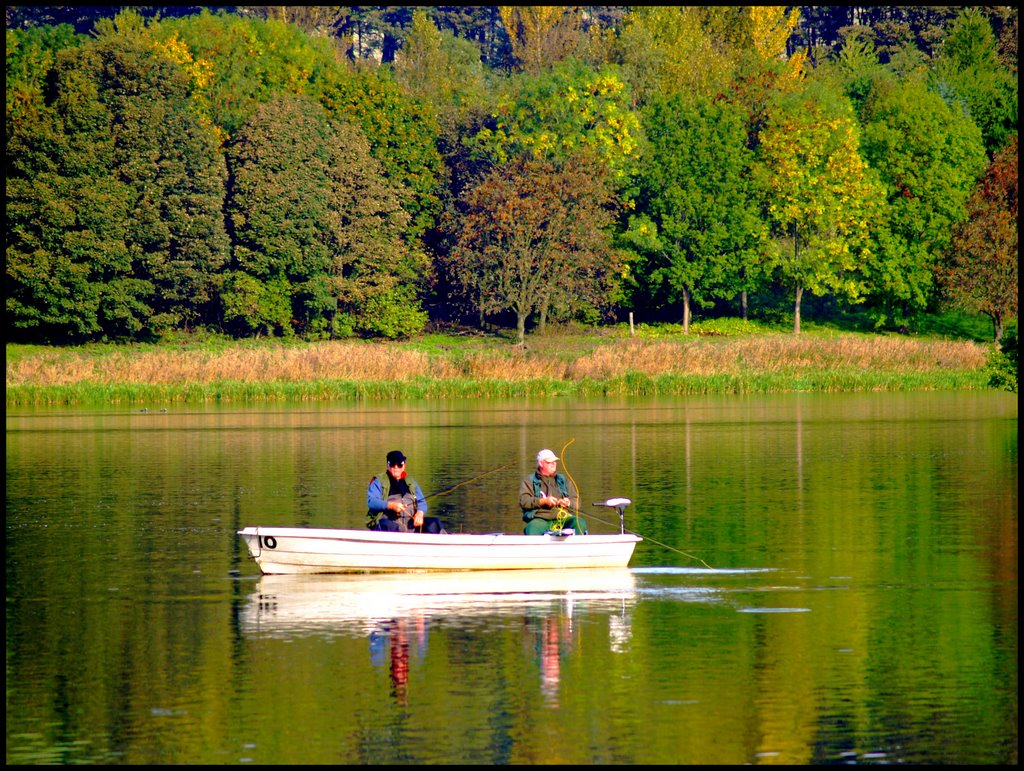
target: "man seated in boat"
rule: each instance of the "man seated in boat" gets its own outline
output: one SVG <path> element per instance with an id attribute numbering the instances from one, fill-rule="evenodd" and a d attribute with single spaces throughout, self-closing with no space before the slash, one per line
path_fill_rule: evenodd
<path id="1" fill-rule="evenodd" d="M 524 533 L 528 535 L 541 535 L 550 530 L 560 531 L 564 528 L 573 528 L 577 534 L 586 534 L 586 522 L 573 512 L 578 512 L 578 494 L 572 480 L 557 471 L 558 457 L 549 449 L 543 449 L 536 455 L 537 469 L 525 478 L 520 486 L 519 502 L 525 523 Z"/>
<path id="2" fill-rule="evenodd" d="M 370 481 L 367 494 L 368 518 L 368 528 L 375 530 L 393 532 L 416 532 L 439 533 L 444 532 L 439 518 L 425 516 L 428 509 L 426 500 L 418 483 L 406 474 L 406 457 L 400 450 L 392 450 L 386 455 L 387 469 L 383 474 L 373 477 Z"/>

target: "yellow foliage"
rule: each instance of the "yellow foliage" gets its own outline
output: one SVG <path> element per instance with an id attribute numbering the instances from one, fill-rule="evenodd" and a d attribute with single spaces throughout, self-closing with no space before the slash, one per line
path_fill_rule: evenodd
<path id="1" fill-rule="evenodd" d="M 176 34 L 164 41 L 156 40 L 152 43 L 154 49 L 181 67 L 191 83 L 193 108 L 202 124 L 213 132 L 221 144 L 226 140 L 227 135 L 219 126 L 215 126 L 209 116 L 209 102 L 205 92 L 214 79 L 214 68 L 212 62 L 202 58 L 194 58 L 186 43 L 178 38 Z"/>
<path id="2" fill-rule="evenodd" d="M 579 6 L 498 6 L 500 16 L 509 36 L 513 54 L 526 70 L 536 72 L 567 55 L 580 40 L 579 36 L 581 27 Z"/>
<path id="3" fill-rule="evenodd" d="M 786 44 L 793 30 L 797 26 L 800 17 L 798 8 L 794 8 L 787 14 L 784 6 L 751 6 L 750 11 L 750 30 L 754 48 L 763 59 L 784 58 L 786 54 Z"/>

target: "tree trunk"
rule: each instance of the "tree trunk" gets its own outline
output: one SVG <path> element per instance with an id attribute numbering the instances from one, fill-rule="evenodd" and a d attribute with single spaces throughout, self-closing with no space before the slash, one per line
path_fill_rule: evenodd
<path id="1" fill-rule="evenodd" d="M 690 293 L 687 287 L 683 286 L 683 306 L 684 314 L 683 318 L 684 334 L 689 334 L 690 318 Z"/>
<path id="2" fill-rule="evenodd" d="M 994 324 L 994 340 L 997 346 L 1001 348 L 1001 339 L 1004 332 L 1001 315 L 998 311 L 992 312 L 992 317 Z"/>
<path id="3" fill-rule="evenodd" d="M 525 343 L 525 327 L 526 313 L 521 312 L 517 312 L 517 334 L 520 347 Z"/>
<path id="4" fill-rule="evenodd" d="M 741 316 L 744 321 L 748 320 L 747 319 L 747 293 L 745 289 L 741 293 Z"/>
<path id="5" fill-rule="evenodd" d="M 800 332 L 800 309 L 802 293 L 802 287 L 797 285 L 795 292 L 794 321 L 794 334 L 798 335 Z"/>

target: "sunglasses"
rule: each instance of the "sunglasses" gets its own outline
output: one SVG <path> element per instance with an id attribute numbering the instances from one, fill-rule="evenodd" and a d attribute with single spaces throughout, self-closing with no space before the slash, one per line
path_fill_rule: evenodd
<path id="1" fill-rule="evenodd" d="M 403 462 L 395 464 L 392 464 L 388 467 L 393 468 L 398 468 L 405 467 L 406 463 L 407 462 Z"/>

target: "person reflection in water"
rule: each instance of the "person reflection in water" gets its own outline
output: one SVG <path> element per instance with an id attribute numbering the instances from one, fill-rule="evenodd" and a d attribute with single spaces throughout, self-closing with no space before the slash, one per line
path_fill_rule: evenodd
<path id="1" fill-rule="evenodd" d="M 574 641 L 571 604 L 564 609 L 557 612 L 530 613 L 525 620 L 532 630 L 537 660 L 539 665 L 541 694 L 546 705 L 555 708 L 559 707 L 562 656 L 573 649 Z"/>
<path id="2" fill-rule="evenodd" d="M 427 647 L 427 625 L 424 615 L 418 615 L 412 618 L 394 618 L 381 624 L 371 632 L 369 639 L 371 665 L 383 667 L 386 659 L 388 664 L 392 696 L 399 705 L 408 706 L 408 683 L 410 667 L 410 653 L 415 641 L 415 659 L 422 659 Z"/>
<path id="3" fill-rule="evenodd" d="M 409 643 L 401 622 L 396 627 L 390 643 L 390 672 L 392 687 L 392 695 L 398 704 L 407 706 L 408 700 L 409 648 Z"/>
<path id="4" fill-rule="evenodd" d="M 557 707 L 559 703 L 560 659 L 561 654 L 559 629 L 557 619 L 552 616 L 547 616 L 544 620 L 540 643 L 541 692 L 546 702 L 551 706 Z"/>

